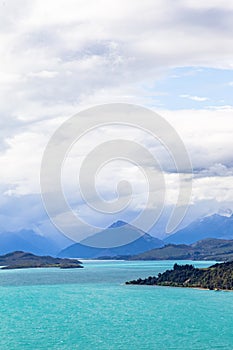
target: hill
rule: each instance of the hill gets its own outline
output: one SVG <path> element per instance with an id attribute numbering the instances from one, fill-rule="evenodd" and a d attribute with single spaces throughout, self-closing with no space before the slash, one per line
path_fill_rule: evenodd
<path id="1" fill-rule="evenodd" d="M 87 238 L 79 243 L 76 243 L 61 251 L 57 256 L 61 257 L 94 258 L 107 257 L 128 256 L 141 253 L 154 248 L 163 246 L 164 244 L 160 239 L 155 238 L 133 226 L 126 223 L 122 221 L 118 221 L 110 226 L 106 229 L 92 236 Z M 127 240 L 132 242 L 127 244 L 123 244 L 126 240 L 127 236 Z"/>
<path id="2" fill-rule="evenodd" d="M 233 214 L 229 217 L 216 214 L 196 220 L 186 227 L 182 229 L 171 235 L 164 240 L 165 243 L 180 244 L 191 244 L 199 240 L 204 240 L 202 239 L 209 238 L 226 239 L 228 240 L 233 239 Z"/>
<path id="3" fill-rule="evenodd" d="M 226 261 L 233 260 L 233 240 L 228 240 L 212 239 L 209 238 L 196 242 L 190 245 L 181 244 L 177 245 L 173 244 L 169 244 L 161 248 L 155 249 L 130 257 L 130 260 L 193 260 L 205 260 Z"/>
<path id="4" fill-rule="evenodd" d="M 211 290 L 215 289 L 222 290 L 233 290 L 233 261 L 224 263 L 216 264 L 207 268 L 196 268 L 192 265 L 181 265 L 175 264 L 172 270 L 168 270 L 163 273 L 159 273 L 158 276 L 150 277 L 143 279 L 133 280 L 125 283 L 128 284 L 151 285 L 182 287 L 207 288 Z"/>
<path id="5" fill-rule="evenodd" d="M 50 267 L 69 268 L 82 268 L 81 262 L 77 260 L 67 259 L 54 258 L 50 256 L 37 256 L 33 254 L 25 252 L 20 251 L 16 251 L 5 255 L 0 256 L 0 263 L 1 269 L 11 269 L 34 268 L 46 268 Z"/>

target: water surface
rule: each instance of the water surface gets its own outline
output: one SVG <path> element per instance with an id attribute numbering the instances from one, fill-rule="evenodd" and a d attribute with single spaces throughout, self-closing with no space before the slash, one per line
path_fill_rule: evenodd
<path id="1" fill-rule="evenodd" d="M 29 349 L 64 349 L 69 350 L 78 349 L 87 350 L 91 349 L 104 350 L 112 349 L 117 350 L 143 350 L 159 349 L 195 350 L 216 349 L 233 350 L 233 293 L 196 290 L 183 288 L 177 288 L 123 285 L 126 280 L 155 275 L 173 266 L 174 261 L 127 262 L 121 261 L 86 261 L 84 269 L 61 270 L 57 269 L 32 269 L 0 271 L 0 346 L 0 350 Z M 195 266 L 208 266 L 214 262 L 194 262 Z"/>

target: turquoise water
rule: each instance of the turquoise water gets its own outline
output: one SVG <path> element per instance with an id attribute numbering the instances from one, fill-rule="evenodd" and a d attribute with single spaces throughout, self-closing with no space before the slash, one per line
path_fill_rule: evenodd
<path id="1" fill-rule="evenodd" d="M 174 288 L 143 286 L 127 286 L 123 284 L 126 280 L 156 274 L 172 267 L 175 261 L 147 262 L 99 261 L 101 262 L 84 262 L 85 268 L 73 270 L 45 269 L 37 269 L 0 271 L 0 350 L 29 349 L 60 349 L 103 350 L 114 349 L 129 350 L 174 349 L 178 350 L 233 349 L 233 293 Z M 209 266 L 212 262 L 195 262 L 196 266 Z"/>

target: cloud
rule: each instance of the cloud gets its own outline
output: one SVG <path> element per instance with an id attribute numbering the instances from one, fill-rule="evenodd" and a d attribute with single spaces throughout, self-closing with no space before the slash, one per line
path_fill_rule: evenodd
<path id="1" fill-rule="evenodd" d="M 232 136 L 233 132 L 232 121 L 232 110 L 182 110 L 178 111 L 164 110 L 159 111 L 160 115 L 164 117 L 174 128 L 180 136 L 184 143 L 189 153 L 191 159 L 195 174 L 208 175 L 212 172 L 214 174 L 223 172 L 223 175 L 232 168 L 233 164 L 232 155 Z M 1 177 L 2 184 L 8 183 L 11 185 L 21 184 L 19 193 L 39 192 L 39 175 L 41 158 L 46 145 L 53 133 L 66 119 L 65 117 L 44 120 L 28 124 L 16 136 L 9 138 L 7 143 L 8 149 L 0 155 Z M 159 162 L 165 172 L 175 172 L 174 165 L 166 150 L 151 136 L 142 131 L 119 126 L 117 127 L 109 127 L 98 129 L 88 134 L 79 141 L 70 154 L 67 163 L 71 162 L 72 169 L 66 171 L 67 184 L 71 173 L 77 174 L 78 169 L 76 160 L 80 159 L 80 161 L 95 147 L 100 144 L 111 139 L 123 139 L 137 141 L 152 153 Z M 145 158 L 143 163 L 147 166 L 151 166 Z"/>
<path id="2" fill-rule="evenodd" d="M 139 0 L 119 1 L 115 2 L 104 0 L 87 2 L 82 0 L 30 1 L 23 0 L 20 4 L 16 1 L 0 3 L 0 73 L 1 77 L 0 94 L 0 139 L 1 195 L 2 203 L 17 201 L 24 209 L 20 213 L 24 225 L 45 220 L 43 209 L 31 213 L 28 196 L 35 196 L 38 201 L 40 161 L 46 144 L 52 134 L 60 124 L 70 116 L 87 107 L 97 104 L 112 102 L 128 102 L 155 107 L 174 127 L 181 136 L 190 154 L 194 169 L 194 185 L 193 206 L 197 205 L 201 208 L 199 213 L 206 211 L 206 202 L 212 209 L 217 208 L 221 201 L 227 205 L 233 200 L 231 187 L 232 175 L 232 106 L 228 101 L 219 106 L 206 106 L 210 109 L 195 110 L 191 109 L 173 111 L 160 104 L 159 96 L 164 95 L 168 101 L 171 97 L 164 86 L 163 92 L 156 89 L 156 82 L 169 75 L 171 70 L 177 67 L 193 67 L 197 70 L 204 70 L 208 67 L 216 68 L 219 72 L 223 69 L 233 70 L 233 4 L 228 1 L 209 0 L 202 2 L 191 0 L 167 1 Z M 170 195 L 169 205 L 175 202 L 177 187 L 177 178 L 168 155 L 147 136 L 135 133 L 131 136 L 138 139 L 157 156 L 166 173 Z M 83 150 L 115 134 L 111 129 L 95 133 L 90 140 L 83 141 L 82 151 L 75 153 L 76 160 L 84 156 Z M 179 96 L 197 102 L 205 102 L 212 99 L 208 93 L 185 90 L 190 93 Z M 113 182 L 118 180 L 112 173 L 102 174 L 99 185 L 101 190 L 108 180 L 111 179 L 103 194 L 108 196 Z M 64 176 L 68 195 L 73 201 L 70 174 L 67 170 L 68 176 Z M 9 203 L 8 211 L 4 209 L 2 224 L 15 214 Z M 126 166 L 118 175 L 130 176 L 136 185 L 138 174 L 134 178 Z M 121 134 L 127 137 L 127 132 L 120 130 Z M 210 200 L 216 198 L 212 207 Z M 144 188 L 140 178 L 140 189 Z M 143 205 L 143 200 L 137 206 Z"/>
<path id="3" fill-rule="evenodd" d="M 232 164 L 232 154 L 231 150 L 232 146 L 232 136 L 233 134 L 232 119 L 233 108 L 226 109 L 208 110 L 209 109 L 195 110 L 161 111 L 162 115 L 166 118 L 177 131 L 184 143 L 190 155 L 194 170 L 195 169 L 207 169 L 217 164 L 222 164 L 228 167 Z"/>
<path id="4" fill-rule="evenodd" d="M 233 180 L 232 139 L 232 110 L 196 110 L 164 111 L 160 110 L 160 114 L 167 119 L 181 137 L 189 153 L 194 169 L 193 192 L 190 205 L 194 207 L 199 206 L 199 212 L 206 213 L 206 202 L 214 200 L 216 210 L 223 206 L 231 208 L 230 204 L 233 200 L 233 190 L 232 186 Z M 15 199 L 25 207 L 26 199 L 33 194 L 38 200 L 40 192 L 39 176 L 41 158 L 48 140 L 55 129 L 63 122 L 66 118 L 55 118 L 36 122 L 32 125 L 25 126 L 22 132 L 8 140 L 8 147 L 0 157 L 1 176 L 2 198 L 9 203 Z M 86 218 L 92 216 L 92 221 L 106 223 L 106 219 L 101 215 L 93 214 L 91 210 L 87 209 L 85 203 L 81 198 L 77 178 L 82 161 L 97 145 L 109 140 L 119 138 L 138 142 L 154 155 L 155 159 L 159 162 L 164 173 L 166 184 L 166 206 L 172 206 L 176 203 L 179 187 L 179 181 L 174 164 L 166 150 L 156 141 L 152 137 L 141 130 L 129 129 L 129 127 L 105 127 L 91 132 L 79 141 L 68 155 L 62 173 L 63 189 L 68 201 L 74 209 L 78 209 L 79 213 Z M 134 198 L 125 217 L 132 217 L 145 207 L 147 195 L 147 181 L 143 173 L 132 164 L 114 162 L 103 166 L 96 179 L 97 192 L 106 200 L 113 200 L 116 195 L 116 190 L 118 182 L 123 179 L 131 183 L 133 190 Z M 37 213 L 38 217 L 27 208 L 24 215 L 22 210 L 19 215 L 23 215 L 22 221 L 31 225 L 32 219 L 36 222 L 43 222 L 46 216 L 40 203 L 40 209 Z M 142 166 L 153 170 L 154 164 L 148 163 L 148 159 L 143 159 Z M 159 191 L 154 193 L 157 202 L 160 195 Z"/>
<path id="5" fill-rule="evenodd" d="M 216 110 L 219 111 L 224 110 L 232 112 L 233 108 L 233 105 L 219 105 L 217 106 L 207 106 L 208 109 Z"/>
<path id="6" fill-rule="evenodd" d="M 69 1 L 69 5 L 64 1 L 49 1 L 45 3 L 38 1 L 24 1 L 24 6 L 19 5 L 17 1 L 2 5 L 2 20 L 5 24 L 0 27 L 1 46 L 0 64 L 4 77 L 1 87 L 1 112 L 7 112 L 8 119 L 22 115 L 25 110 L 30 111 L 26 114 L 34 113 L 34 109 L 38 109 L 37 118 L 45 118 L 46 108 L 57 105 L 72 105 L 78 107 L 82 103 L 96 101 L 100 95 L 100 103 L 121 97 L 130 101 L 146 94 L 141 87 L 146 81 L 151 82 L 166 74 L 167 69 L 179 66 L 196 66 L 224 68 L 232 68 L 233 44 L 233 6 L 224 2 L 220 4 L 208 2 L 203 6 L 190 1 L 169 2 L 148 0 L 142 3 L 138 1 L 120 1 L 115 4 L 105 0 L 98 4 L 94 1 L 87 3 L 83 1 Z M 12 95 L 14 100 L 12 105 Z"/>
<path id="7" fill-rule="evenodd" d="M 55 71 L 50 71 L 44 70 L 39 72 L 29 73 L 29 75 L 27 76 L 31 77 L 46 78 L 52 78 L 57 77 L 55 76 L 59 73 Z"/>
<path id="8" fill-rule="evenodd" d="M 191 100 L 200 102 L 209 100 L 209 98 L 205 97 L 196 96 L 192 96 L 187 94 L 183 94 L 179 96 L 182 98 L 186 98 Z"/>

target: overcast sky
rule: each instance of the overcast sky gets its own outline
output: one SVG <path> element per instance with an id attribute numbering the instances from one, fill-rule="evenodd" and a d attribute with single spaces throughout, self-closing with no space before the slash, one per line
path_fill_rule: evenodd
<path id="1" fill-rule="evenodd" d="M 188 150 L 194 169 L 193 191 L 187 221 L 203 215 L 233 209 L 233 2 L 224 0 L 180 0 L 174 1 L 170 0 L 117 0 L 88 0 L 0 1 L 0 193 L 0 231 L 34 227 L 42 231 L 48 228 L 49 222 L 41 201 L 39 179 L 42 154 L 51 136 L 60 125 L 70 117 L 83 109 L 99 104 L 113 102 L 127 102 L 145 106 L 159 113 L 175 128 Z M 143 194 L 144 188 L 142 175 L 122 163 L 120 169 L 114 164 L 110 170 L 103 171 L 98 183 L 105 197 L 111 196 L 113 182 L 118 178 L 108 174 L 117 174 L 131 179 L 142 195 L 121 218 L 129 221 L 145 201 Z M 83 140 L 70 158 L 78 160 L 84 156 L 89 147 L 122 133 L 128 138 L 126 130 L 98 130 L 90 137 Z M 86 218 L 89 212 L 74 194 L 74 173 L 64 169 L 67 197 Z M 177 176 L 164 165 L 167 178 L 167 208 L 174 205 L 177 189 Z M 153 149 L 149 135 L 133 133 L 147 148 Z M 95 224 L 104 225 L 110 223 L 99 217 Z"/>

